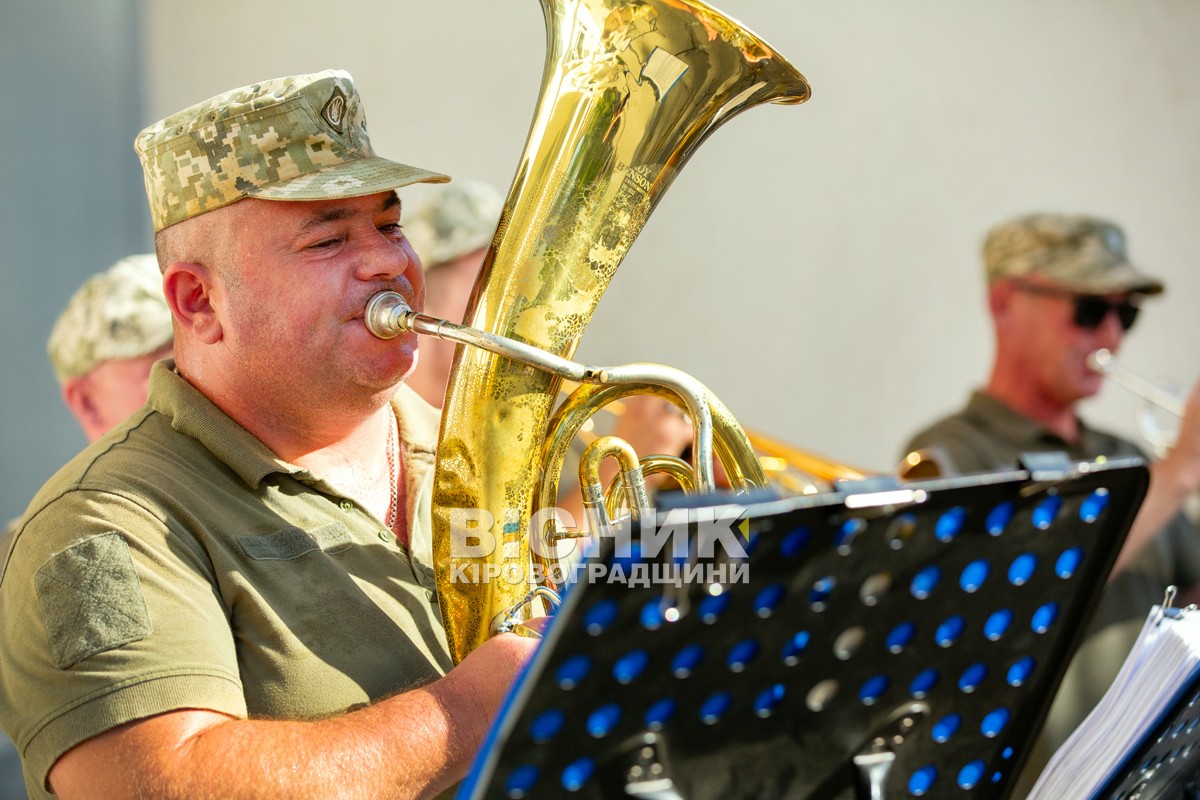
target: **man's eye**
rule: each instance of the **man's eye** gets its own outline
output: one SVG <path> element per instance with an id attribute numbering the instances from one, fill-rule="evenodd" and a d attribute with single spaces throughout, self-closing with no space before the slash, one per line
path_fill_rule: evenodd
<path id="1" fill-rule="evenodd" d="M 398 221 L 393 223 L 388 223 L 380 226 L 379 230 L 386 235 L 398 237 L 403 235 L 403 226 Z"/>
<path id="2" fill-rule="evenodd" d="M 319 241 L 309 246 L 309 249 L 325 249 L 336 245 L 340 243 L 341 239 L 337 237 Z"/>

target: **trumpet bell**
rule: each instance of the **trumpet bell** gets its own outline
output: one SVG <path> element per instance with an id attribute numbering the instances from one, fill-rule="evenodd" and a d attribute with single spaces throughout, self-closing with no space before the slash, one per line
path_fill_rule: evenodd
<path id="1" fill-rule="evenodd" d="M 1086 365 L 1146 401 L 1138 418 L 1139 430 L 1157 458 L 1162 458 L 1176 441 L 1180 424 L 1185 411 L 1185 403 L 1178 391 L 1147 379 L 1119 363 L 1113 354 L 1108 349 L 1101 349 L 1089 354 Z"/>

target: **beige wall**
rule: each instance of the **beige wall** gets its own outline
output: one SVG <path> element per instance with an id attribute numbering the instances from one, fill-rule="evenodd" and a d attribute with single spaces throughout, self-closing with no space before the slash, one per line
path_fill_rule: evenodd
<path id="1" fill-rule="evenodd" d="M 1200 376 L 1200 227 L 1194 219 L 1200 206 L 1200 4 L 1166 0 L 1075 0 L 951 3 L 943 0 L 815 2 L 807 0 L 716 0 L 791 59 L 813 83 L 814 98 L 804 106 L 754 108 L 716 132 L 684 169 L 624 263 L 578 353 L 596 364 L 654 360 L 683 368 L 711 386 L 745 423 L 801 445 L 875 470 L 891 467 L 908 432 L 960 402 L 985 377 L 991 344 L 983 308 L 979 244 L 986 227 L 1006 216 L 1030 210 L 1084 210 L 1110 215 L 1127 226 L 1134 258 L 1167 280 L 1169 293 L 1147 311 L 1125 349 L 1128 363 L 1150 376 Z M 346 2 L 210 0 L 202 5 L 146 0 L 149 78 L 146 123 L 219 91 L 268 77 L 335 66 L 351 70 L 365 96 L 374 142 L 382 153 L 507 187 L 525 139 L 541 73 L 545 37 L 536 0 Z M 1138 403 L 1113 386 L 1087 408 L 1093 420 L 1131 431 Z"/>

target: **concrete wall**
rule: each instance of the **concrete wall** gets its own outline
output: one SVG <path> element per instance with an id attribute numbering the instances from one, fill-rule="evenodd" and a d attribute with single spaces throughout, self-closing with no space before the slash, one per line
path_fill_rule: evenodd
<path id="1" fill-rule="evenodd" d="M 0 187 L 0 386 L 0 523 L 21 513 L 37 488 L 86 443 L 82 432 L 62 403 L 44 346 L 55 319 L 84 278 L 130 253 L 143 251 L 151 245 L 143 190 L 132 142 L 143 118 L 141 10 L 135 0 L 96 0 L 48 3 L 37 0 L 5 0 L 0 10 L 0 115 Z"/>

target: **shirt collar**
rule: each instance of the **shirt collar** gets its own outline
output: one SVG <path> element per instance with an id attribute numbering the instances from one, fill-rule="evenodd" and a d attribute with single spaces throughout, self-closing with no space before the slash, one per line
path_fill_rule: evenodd
<path id="1" fill-rule="evenodd" d="M 174 359 L 166 359 L 153 365 L 149 383 L 148 403 L 151 408 L 171 419 L 173 428 L 197 440 L 228 466 L 251 488 L 257 490 L 264 477 L 276 472 L 294 475 L 300 479 L 315 479 L 308 471 L 281 459 L 256 437 L 231 418 L 176 371 Z M 405 460 L 426 461 L 431 465 L 436 452 L 439 414 L 413 390 L 402 384 L 392 399 L 392 407 L 397 416 Z M 422 469 L 409 478 L 424 477 Z"/>
<path id="2" fill-rule="evenodd" d="M 262 442 L 226 414 L 207 397 L 176 371 L 174 358 L 156 362 L 152 369 L 149 382 L 148 405 L 171 420 L 174 429 L 197 440 L 238 475 L 251 489 L 257 489 L 263 478 L 275 471 L 299 475 L 303 470 L 280 459 Z"/>
<path id="3" fill-rule="evenodd" d="M 1046 428 L 1036 421 L 1022 414 L 981 389 L 974 391 L 967 405 L 967 413 L 981 420 L 984 424 L 997 430 L 1008 440 L 1033 450 L 1037 444 L 1043 446 L 1048 444 L 1057 445 L 1064 449 L 1069 449 L 1070 445 L 1062 437 Z M 1079 436 L 1077 445 L 1087 446 L 1095 434 L 1081 419 L 1077 417 Z"/>

